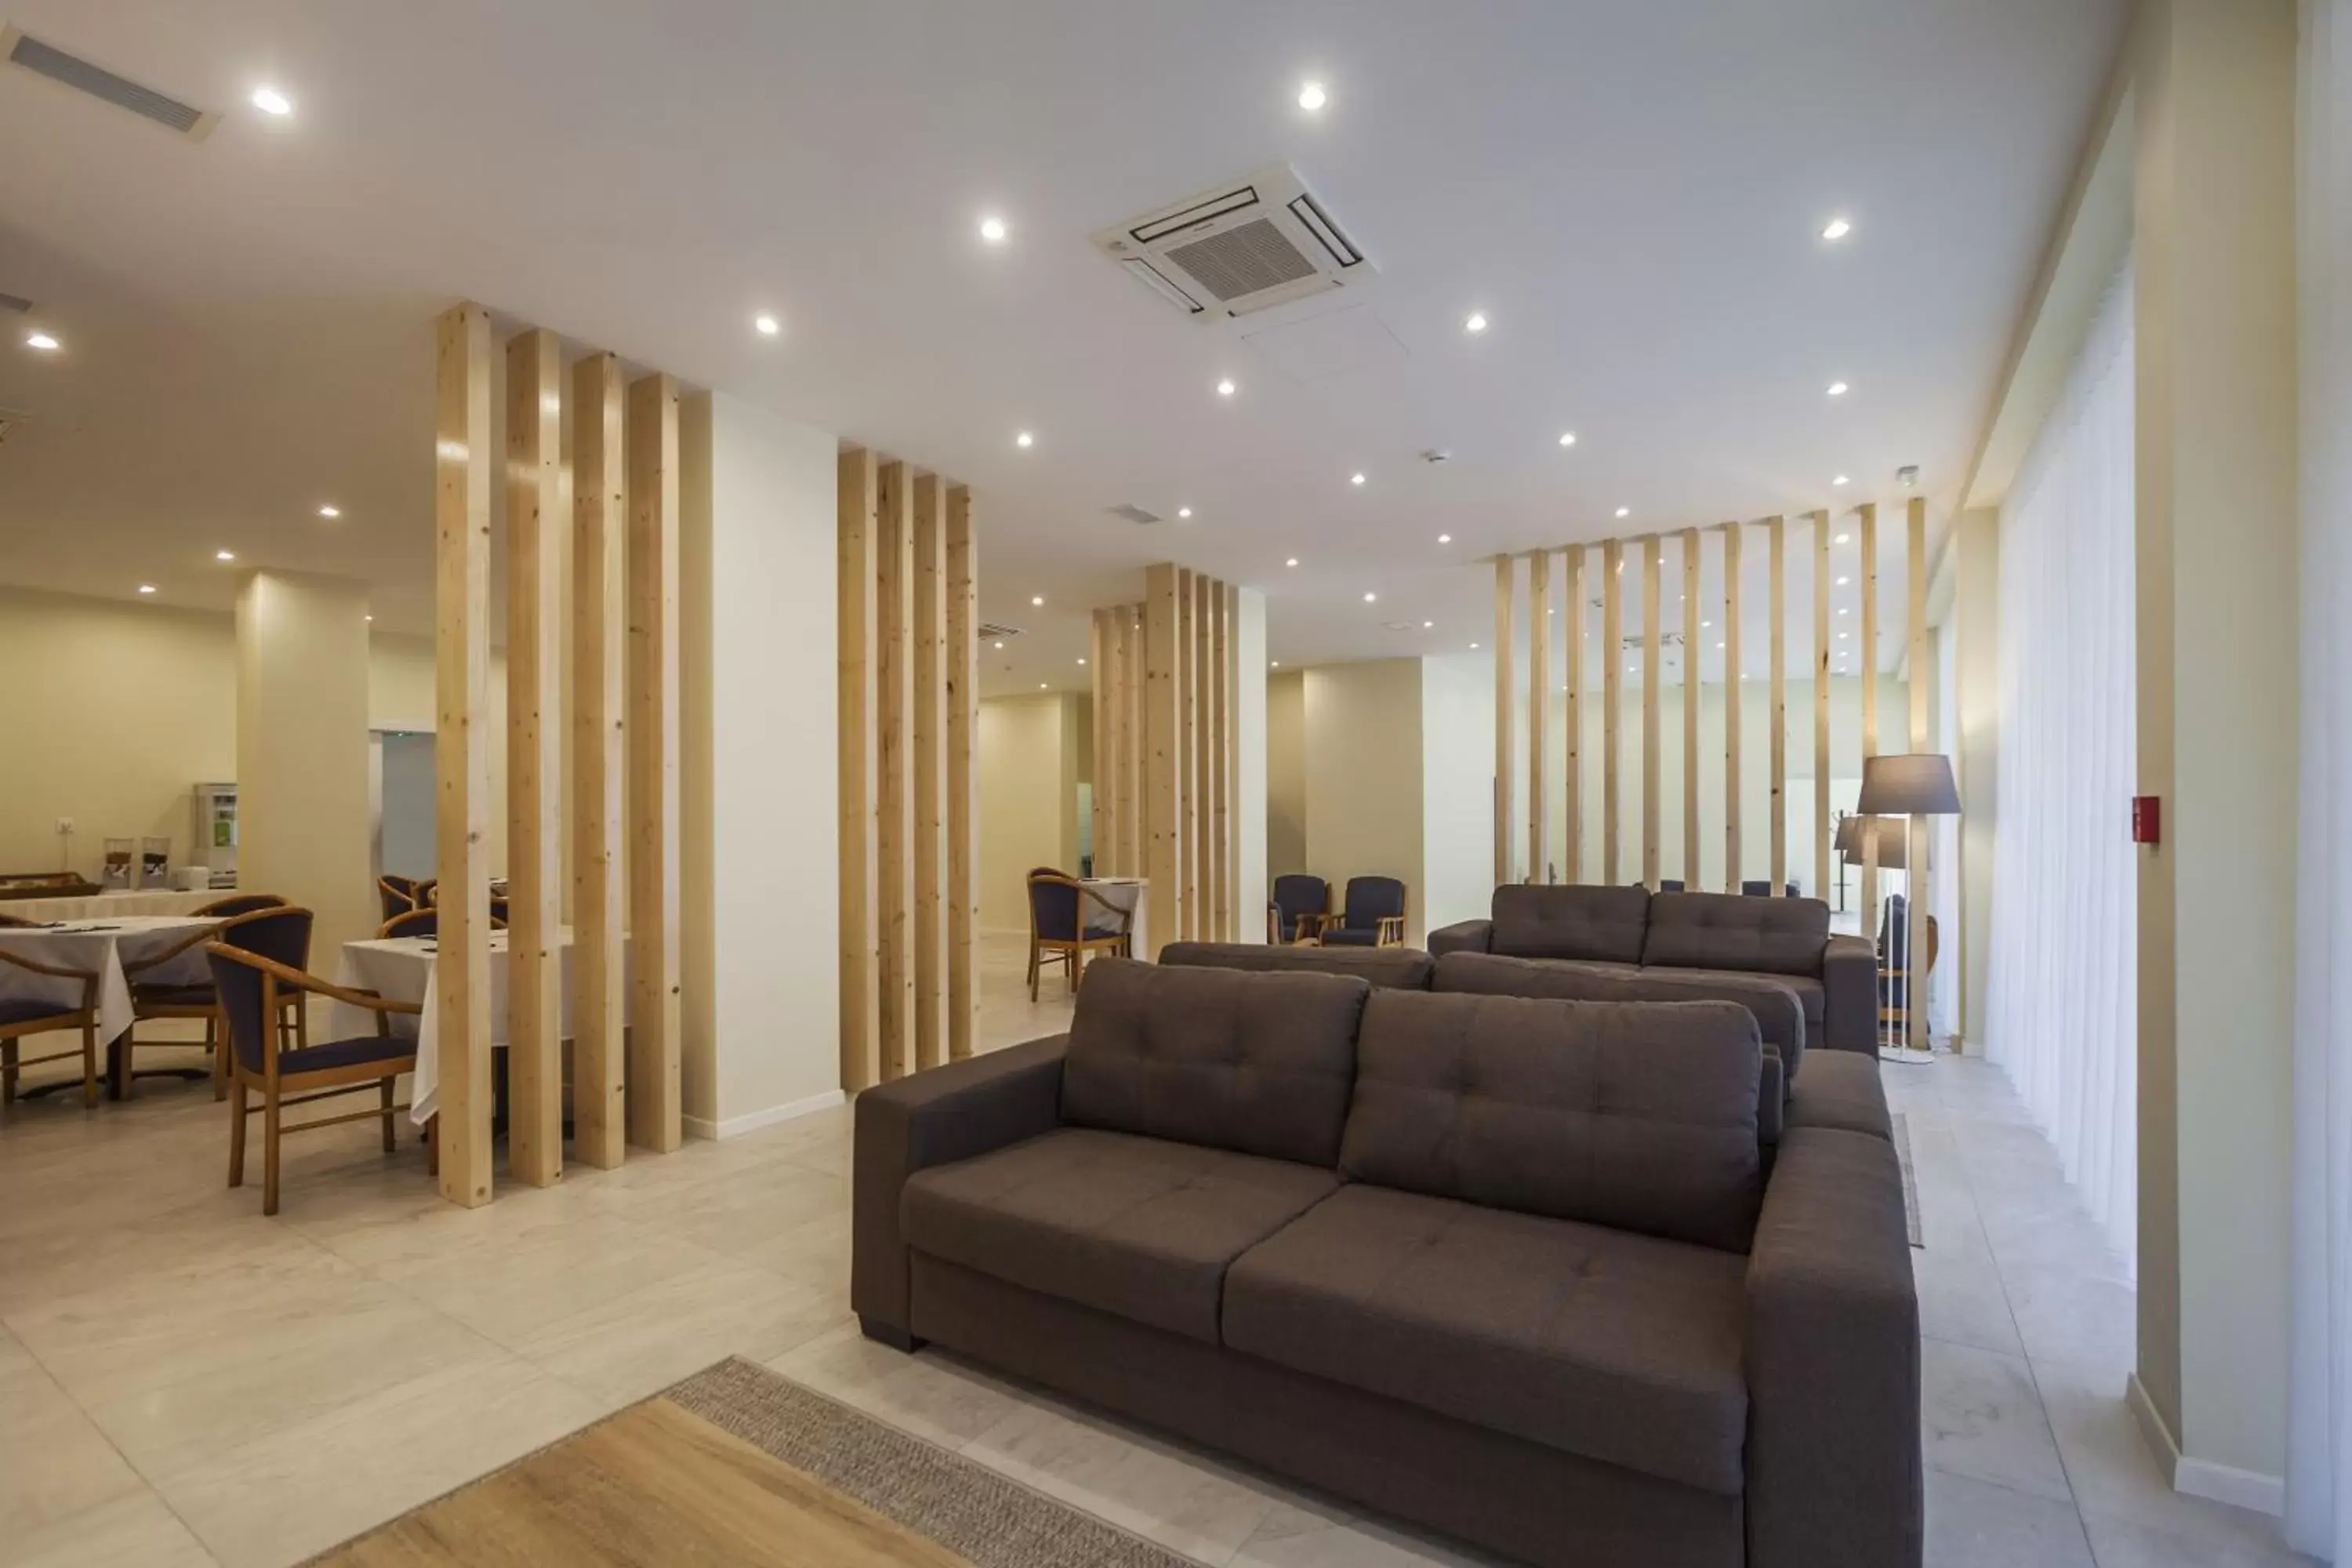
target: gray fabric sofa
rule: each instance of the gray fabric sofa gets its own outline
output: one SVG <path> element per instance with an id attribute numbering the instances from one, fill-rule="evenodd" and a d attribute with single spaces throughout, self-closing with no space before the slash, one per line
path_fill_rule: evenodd
<path id="1" fill-rule="evenodd" d="M 1598 973 L 1672 973 L 1678 978 L 1764 978 L 1795 994 L 1805 1020 L 1805 1047 L 1875 1053 L 1876 960 L 1874 945 L 1863 937 L 1832 934 L 1828 906 L 1817 900 L 1681 892 L 1652 893 L 1644 888 L 1572 885 L 1507 885 L 1495 889 L 1490 920 L 1460 922 L 1428 933 L 1429 951 L 1438 958 L 1462 951 L 1585 967 Z"/>
<path id="2" fill-rule="evenodd" d="M 856 1100 L 852 1299 L 867 1335 L 907 1350 L 929 1341 L 1365 1504 L 1540 1565 L 1636 1563 L 1665 1568 L 1916 1568 L 1923 1551 L 1916 1312 L 1895 1154 L 1886 1140 L 1837 1125 L 1788 1126 L 1768 1176 L 1756 1121 L 1764 1054 L 1751 1011 L 1726 1002 L 1589 1003 L 1373 987 L 1360 976 L 1104 962 L 1089 967 L 1070 1032 L 869 1089 Z"/>

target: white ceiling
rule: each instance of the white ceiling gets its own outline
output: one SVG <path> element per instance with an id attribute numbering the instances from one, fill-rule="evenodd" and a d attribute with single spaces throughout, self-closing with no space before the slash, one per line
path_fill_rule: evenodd
<path id="1" fill-rule="evenodd" d="M 457 297 L 737 394 L 972 483 L 982 526 L 983 614 L 1027 633 L 984 661 L 990 691 L 1078 683 L 1087 605 L 1135 597 L 1143 563 L 1170 557 L 1268 593 L 1271 653 L 1286 663 L 1460 648 L 1491 635 L 1491 552 L 1900 496 L 1893 472 L 1916 462 L 1940 521 L 1969 455 L 2119 37 L 2126 0 L 1755 0 L 1429 4 L 1408 0 L 776 5 L 770 0 L 436 0 L 331 8 L 303 0 L 0 0 L 6 21 L 227 119 L 200 145 L 1 67 L 0 291 L 28 297 L 66 349 L 46 357 L 0 340 L 0 404 L 32 416 L 0 449 L 0 582 L 225 607 L 234 573 L 212 554 L 368 577 L 383 626 L 422 630 L 430 621 L 429 320 Z M 1218 326 L 1181 321 L 1088 247 L 1091 230 L 1282 160 L 1297 166 L 1381 269 L 1370 290 Z M 1293 382 L 1244 335 L 1345 307 L 1371 311 L 1399 348 L 1338 381 Z M 1884 527 L 1890 654 L 1900 634 L 1901 529 Z M 263 80 L 297 100 L 282 126 L 246 104 Z M 1172 519 L 1143 529 L 1104 514 L 1125 501 Z M 1294 102 L 1310 75 L 1330 92 L 1319 116 Z M 983 212 L 1010 224 L 1007 245 L 979 242 Z M 773 341 L 750 330 L 761 309 L 786 322 Z M 1837 214 L 1855 226 L 1841 245 L 1817 232 Z"/>

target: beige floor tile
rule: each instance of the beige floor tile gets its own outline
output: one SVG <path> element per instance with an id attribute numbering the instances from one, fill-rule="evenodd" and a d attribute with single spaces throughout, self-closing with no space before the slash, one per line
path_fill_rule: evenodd
<path id="1" fill-rule="evenodd" d="M 866 1339 L 853 1321 L 766 1363 L 769 1366 L 808 1387 L 930 1441 L 959 1449 L 1013 1412 L 1023 1397 L 1008 1384 L 933 1353 L 908 1355 Z"/>
<path id="2" fill-rule="evenodd" d="M 2026 1363 L 2020 1358 L 1928 1339 L 1922 1343 L 1922 1429 L 1926 1463 L 1934 1468 L 2072 1504 L 2064 1470 Z"/>
<path id="3" fill-rule="evenodd" d="M 144 1491 L 142 1479 L 75 1403 L 28 1355 L 12 1350 L 0 1356 L 0 1560 L 5 1560 L 9 1542 L 39 1534 L 61 1521 Z"/>
<path id="4" fill-rule="evenodd" d="M 0 1528 L 0 1568 L 216 1568 L 216 1560 L 153 1491 L 143 1485 L 111 1500 L 37 1528 L 21 1532 Z"/>
<path id="5" fill-rule="evenodd" d="M 1931 1469 L 1927 1476 L 1927 1563 L 1932 1568 L 2092 1568 L 2093 1560 L 2081 1521 L 2071 1505 L 2046 1498 Z"/>

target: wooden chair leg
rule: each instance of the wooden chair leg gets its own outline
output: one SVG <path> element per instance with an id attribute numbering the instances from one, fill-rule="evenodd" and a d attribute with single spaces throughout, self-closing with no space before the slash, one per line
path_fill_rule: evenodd
<path id="1" fill-rule="evenodd" d="M 243 1079 L 232 1073 L 229 1105 L 232 1117 L 228 1185 L 232 1188 L 243 1186 L 247 1121 L 247 1084 Z"/>
<path id="2" fill-rule="evenodd" d="M 216 1012 L 205 1017 L 205 1037 L 207 1048 L 212 1058 L 214 1096 L 216 1102 L 226 1098 L 228 1083 L 228 1047 L 221 1016 Z"/>
<path id="3" fill-rule="evenodd" d="M 95 1109 L 99 1102 L 98 1062 L 99 1058 L 95 1019 L 87 1019 L 82 1027 L 83 1096 L 86 1110 Z"/>
<path id="4" fill-rule="evenodd" d="M 275 1215 L 278 1209 L 281 1127 L 279 1096 L 273 1090 L 264 1088 L 265 1151 L 264 1155 L 264 1216 Z"/>
<path id="5" fill-rule="evenodd" d="M 11 1037 L 0 1042 L 0 1104 L 13 1104 L 16 1097 L 18 1076 L 19 1046 L 16 1038 Z"/>
<path id="6" fill-rule="evenodd" d="M 1038 1000 L 1039 978 L 1041 964 L 1041 952 L 1037 939 L 1033 935 L 1030 949 L 1027 978 L 1033 1004 Z"/>
<path id="7" fill-rule="evenodd" d="M 394 1079 L 386 1078 L 380 1080 L 380 1101 L 382 1109 L 382 1137 L 383 1152 L 388 1154 L 396 1152 L 396 1132 L 394 1121 Z"/>
<path id="8" fill-rule="evenodd" d="M 135 1035 L 135 1025 L 108 1044 L 109 1098 L 117 1101 L 126 1100 L 131 1092 L 132 1047 Z"/>
<path id="9" fill-rule="evenodd" d="M 424 1142 L 427 1150 L 428 1173 L 437 1176 L 439 1161 L 437 1132 L 438 1113 L 427 1119 L 424 1133 Z"/>

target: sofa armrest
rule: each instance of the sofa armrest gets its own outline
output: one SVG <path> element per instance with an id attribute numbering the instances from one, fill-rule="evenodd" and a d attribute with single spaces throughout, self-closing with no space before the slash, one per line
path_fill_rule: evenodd
<path id="1" fill-rule="evenodd" d="M 1746 1497 L 1750 1568 L 1917 1568 L 1923 1558 L 1924 1510 L 1919 1418 L 1920 1367 L 1917 1308 L 1896 1155 L 1890 1142 L 1864 1133 L 1790 1125 L 1784 1131 L 1759 1217 L 1747 1278 L 1746 1362 L 1750 1404 Z"/>
<path id="2" fill-rule="evenodd" d="M 851 1302 L 869 1336 L 911 1349 L 908 1252 L 900 1233 L 900 1201 L 906 1180 L 921 1169 L 962 1160 L 1046 1132 L 1058 1126 L 1062 1070 L 1068 1036 L 1058 1035 L 927 1070 L 863 1091 L 855 1101 Z"/>
<path id="3" fill-rule="evenodd" d="M 1875 1052 L 1876 1045 L 1877 1008 L 1877 958 L 1874 945 L 1870 940 L 1855 935 L 1835 934 L 1829 938 L 1823 952 L 1822 978 L 1824 991 L 1822 1046 L 1833 1049 Z"/>
<path id="4" fill-rule="evenodd" d="M 1453 952 L 1487 952 L 1491 948 L 1492 921 L 1484 919 L 1463 921 L 1426 932 L 1426 950 L 1435 958 Z"/>

